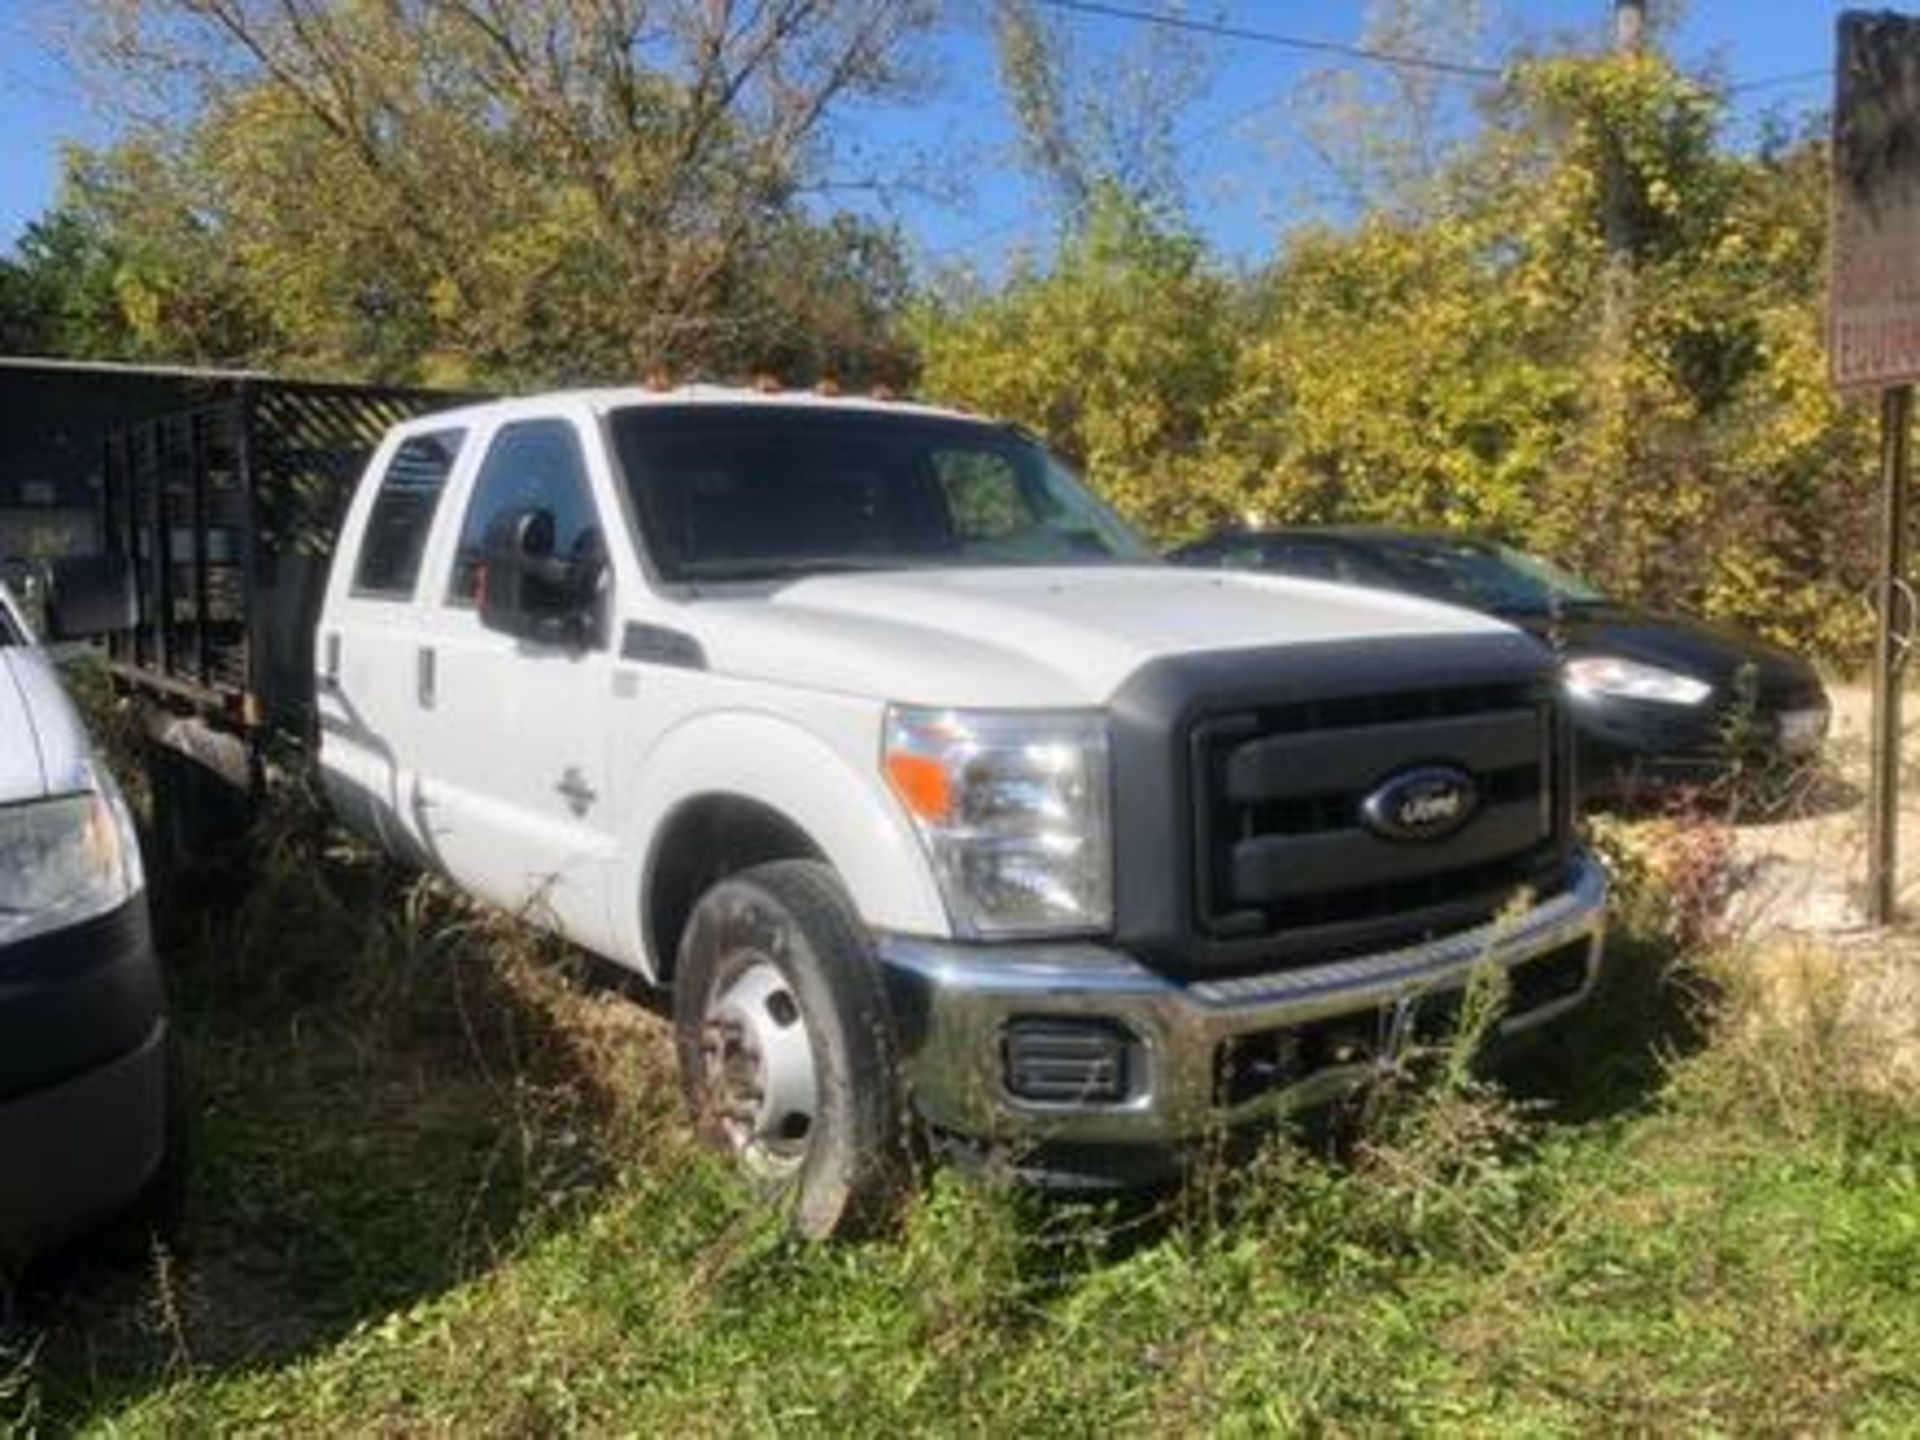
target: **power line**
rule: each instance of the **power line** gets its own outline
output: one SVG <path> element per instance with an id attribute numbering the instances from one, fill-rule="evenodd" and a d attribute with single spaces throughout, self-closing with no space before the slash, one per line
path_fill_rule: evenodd
<path id="1" fill-rule="evenodd" d="M 1178 15 L 1142 10 L 1096 0 L 1035 0 L 1040 5 L 1064 12 L 1128 21 L 1222 39 L 1261 44 L 1297 52 L 1330 55 L 1384 65 L 1476 79 L 1499 79 L 1503 72 L 1497 68 L 1265 30 L 1194 19 Z"/>
<path id="2" fill-rule="evenodd" d="M 1065 12 L 1136 22 L 1207 35 L 1220 39 L 1251 42 L 1309 53 L 1330 54 L 1377 64 L 1424 70 L 1462 78 L 1503 79 L 1508 72 L 1498 68 L 1197 20 L 1175 15 L 1134 9 L 1100 0 L 1033 0 L 1037 4 Z M 1250 118 L 1286 103 L 1290 97 L 1278 94 L 1236 110 L 1189 133 L 1174 136 L 1175 144 L 1183 149 L 1209 140 Z M 1754 78 L 1717 87 L 1722 97 L 1832 78 L 1832 69 L 1810 69 Z M 963 236 L 962 247 L 970 248 L 1002 236 L 1033 218 L 1028 211 Z"/>
<path id="3" fill-rule="evenodd" d="M 1783 73 L 1730 84 L 1722 88 L 1722 94 L 1729 95 L 1819 80 L 1830 81 L 1834 75 L 1831 68 Z"/>
<path id="4" fill-rule="evenodd" d="M 1420 70 L 1462 78 L 1502 79 L 1507 71 L 1496 67 L 1215 22 L 1109 3 L 1105 0 L 1033 0 L 1039 5 L 1063 12 L 1126 21 L 1222 39 L 1267 45 L 1301 53 L 1324 54 L 1391 67 Z M 1832 69 L 1810 69 L 1754 78 L 1717 87 L 1726 96 L 1832 78 Z"/>

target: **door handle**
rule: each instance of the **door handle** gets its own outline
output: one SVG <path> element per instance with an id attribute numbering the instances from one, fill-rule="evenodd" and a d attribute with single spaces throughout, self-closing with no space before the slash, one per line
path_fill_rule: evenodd
<path id="1" fill-rule="evenodd" d="M 330 632 L 325 637 L 323 648 L 323 666 L 318 688 L 327 691 L 339 689 L 339 675 L 341 659 L 341 638 L 338 632 Z"/>
<path id="2" fill-rule="evenodd" d="M 421 708 L 430 709 L 434 707 L 436 695 L 436 653 L 432 646 L 420 646 L 416 653 L 416 683 L 417 699 Z"/>

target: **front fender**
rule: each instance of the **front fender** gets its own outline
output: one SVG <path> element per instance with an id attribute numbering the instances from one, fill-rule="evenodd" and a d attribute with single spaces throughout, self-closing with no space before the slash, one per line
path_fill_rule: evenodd
<path id="1" fill-rule="evenodd" d="M 614 917 L 624 947 L 650 975 L 663 973 L 658 957 L 651 955 L 643 905 L 664 825 L 684 803 L 706 795 L 734 795 L 772 808 L 806 833 L 837 872 L 864 921 L 872 928 L 922 935 L 948 935 L 947 916 L 923 848 L 908 819 L 882 783 L 875 763 L 864 770 L 815 734 L 783 718 L 751 711 L 724 711 L 690 718 L 666 733 L 644 758 L 632 794 L 628 842 L 622 845 L 622 883 L 614 894 L 632 898 Z M 878 756 L 877 728 L 869 753 Z"/>

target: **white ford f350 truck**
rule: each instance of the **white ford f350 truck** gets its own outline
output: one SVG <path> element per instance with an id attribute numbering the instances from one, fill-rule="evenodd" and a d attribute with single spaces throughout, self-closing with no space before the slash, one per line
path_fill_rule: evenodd
<path id="1" fill-rule="evenodd" d="M 1201 1136 L 1338 1095 L 1369 1075 L 1426 1007 L 1443 1011 L 1481 964 L 1510 976 L 1506 1029 L 1533 1027 L 1580 1005 L 1600 965 L 1605 881 L 1574 838 L 1567 737 L 1552 656 L 1505 624 L 1399 594 L 1165 566 L 1029 435 L 973 416 L 901 403 L 691 387 L 566 393 L 474 405 L 399 423 L 379 447 L 344 516 L 312 641 L 320 769 L 340 814 L 387 847 L 672 989 L 679 1058 L 699 1121 L 816 1236 L 856 1227 L 882 1214 L 920 1140 L 1000 1153 L 1039 1177 L 1098 1185 L 1150 1178 Z"/>

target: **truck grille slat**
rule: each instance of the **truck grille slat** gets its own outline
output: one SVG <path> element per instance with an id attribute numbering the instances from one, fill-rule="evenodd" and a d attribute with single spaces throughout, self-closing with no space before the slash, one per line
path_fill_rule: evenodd
<path id="1" fill-rule="evenodd" d="M 1366 791 L 1362 785 L 1301 795 L 1284 799 L 1246 803 L 1238 809 L 1244 833 L 1250 835 L 1294 835 L 1350 829 L 1357 808 Z M 1518 800 L 1539 801 L 1542 795 L 1541 768 L 1537 756 L 1524 764 L 1483 773 L 1477 788 L 1482 805 L 1496 805 Z"/>
<path id="2" fill-rule="evenodd" d="M 1474 771 L 1485 773 L 1539 762 L 1539 718 L 1536 705 L 1439 720 L 1410 720 L 1332 731 L 1269 733 L 1235 747 L 1226 762 L 1225 789 L 1229 802 L 1247 802 L 1292 796 L 1307 791 L 1357 790 L 1379 781 L 1382 753 L 1443 756 Z"/>
<path id="3" fill-rule="evenodd" d="M 1230 895 L 1246 905 L 1260 905 L 1351 888 L 1355 877 L 1366 877 L 1369 888 L 1462 870 L 1528 850 L 1542 838 L 1542 820 L 1537 802 L 1523 800 L 1482 809 L 1458 834 L 1440 842 L 1420 844 L 1397 843 L 1356 828 L 1291 835 L 1260 835 L 1229 847 Z"/>

